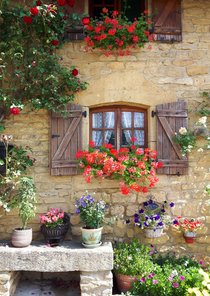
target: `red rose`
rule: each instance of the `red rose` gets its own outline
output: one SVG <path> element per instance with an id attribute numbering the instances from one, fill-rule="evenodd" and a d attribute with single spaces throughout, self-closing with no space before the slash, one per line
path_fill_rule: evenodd
<path id="1" fill-rule="evenodd" d="M 51 42 L 53 46 L 57 46 L 59 43 L 60 42 L 56 39 L 52 40 Z"/>
<path id="2" fill-rule="evenodd" d="M 39 6 L 41 6 L 42 2 L 39 0 L 37 2 L 36 0 L 36 5 Z"/>
<path id="3" fill-rule="evenodd" d="M 58 5 L 61 6 L 65 6 L 66 4 L 66 0 L 57 0 Z"/>
<path id="4" fill-rule="evenodd" d="M 23 20 L 26 24 L 31 24 L 33 20 L 31 16 L 25 16 L 24 15 Z"/>
<path id="5" fill-rule="evenodd" d="M 89 25 L 90 23 L 90 18 L 88 17 L 83 17 L 82 20 L 83 25 Z"/>
<path id="6" fill-rule="evenodd" d="M 72 75 L 75 76 L 79 75 L 78 74 L 78 70 L 77 69 L 73 69 L 72 71 Z"/>
<path id="7" fill-rule="evenodd" d="M 39 13 L 39 11 L 37 7 L 32 7 L 30 10 L 31 15 L 37 16 Z"/>
<path id="8" fill-rule="evenodd" d="M 17 107 L 11 107 L 10 109 L 10 113 L 14 115 L 18 115 L 20 113 L 20 109 Z"/>
<path id="9" fill-rule="evenodd" d="M 74 7 L 75 3 L 75 0 L 67 0 L 67 2 L 70 7 Z"/>

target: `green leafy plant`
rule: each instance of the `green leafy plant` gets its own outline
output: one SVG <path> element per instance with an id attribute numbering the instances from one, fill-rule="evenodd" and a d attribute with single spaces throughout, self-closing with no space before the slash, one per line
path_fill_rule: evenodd
<path id="1" fill-rule="evenodd" d="M 107 207 L 104 201 L 97 201 L 89 194 L 85 195 L 84 195 L 76 201 L 76 213 L 79 214 L 82 221 L 85 225 L 86 228 L 91 229 L 95 229 L 99 228 L 103 225 L 105 216 L 106 209 Z"/>
<path id="2" fill-rule="evenodd" d="M 158 256 L 153 258 L 153 262 L 159 266 L 156 270 L 151 273 L 146 277 L 142 277 L 138 282 L 134 283 L 132 291 L 131 290 L 132 295 L 140 295 L 151 296 L 160 295 L 166 296 L 193 295 L 189 294 L 189 290 L 193 287 L 197 289 L 203 289 L 203 277 L 200 271 L 202 270 L 199 264 L 195 261 L 185 256 L 178 258 L 173 254 L 169 254 L 163 255 L 158 254 Z"/>
<path id="3" fill-rule="evenodd" d="M 28 220 L 34 217 L 36 208 L 35 205 L 36 201 L 35 192 L 36 191 L 35 186 L 31 177 L 26 176 L 28 169 L 33 166 L 35 160 L 28 154 L 32 152 L 31 147 L 26 147 L 18 146 L 10 147 L 10 142 L 12 141 L 12 137 L 7 135 L 1 135 L 0 139 L 5 147 L 5 157 L 2 159 L 0 159 L 0 167 L 6 167 L 0 175 L 0 206 L 7 212 L 15 208 L 18 208 L 20 217 L 22 221 L 22 228 L 25 228 L 28 222 Z"/>
<path id="4" fill-rule="evenodd" d="M 73 66 L 70 69 L 62 66 L 62 59 L 57 53 L 57 48 L 61 47 L 64 42 L 64 35 L 66 26 L 69 22 L 70 16 L 67 16 L 63 7 L 66 2 L 60 2 L 44 4 L 44 1 L 33 1 L 32 6 L 30 7 L 13 6 L 9 1 L 3 0 L 1 4 L 1 20 L 0 33 L 1 37 L 0 46 L 0 82 L 1 86 L 0 97 L 0 103 L 5 116 L 11 114 L 18 115 L 23 108 L 27 107 L 27 110 L 42 109 L 65 113 L 66 104 L 73 101 L 77 92 L 86 88 L 86 83 L 81 81 L 78 70 Z"/>
<path id="5" fill-rule="evenodd" d="M 137 239 L 134 239 L 130 242 L 117 242 L 114 246 L 114 272 L 120 274 L 140 277 L 145 276 L 146 276 L 151 272 L 156 269 L 156 266 L 153 264 L 151 254 L 151 249 L 147 246 L 139 243 Z"/>
<path id="6" fill-rule="evenodd" d="M 179 144 L 181 148 L 181 152 L 183 156 L 186 156 L 188 152 L 191 152 L 196 146 L 196 138 L 192 131 L 188 130 L 184 127 L 181 127 L 178 132 L 179 133 L 175 133 L 175 135 L 174 139 L 175 143 Z"/>
<path id="7" fill-rule="evenodd" d="M 82 20 L 85 30 L 84 31 L 86 35 L 85 40 L 88 48 L 92 49 L 99 48 L 104 54 L 108 56 L 114 53 L 118 55 L 129 55 L 130 49 L 138 47 L 144 47 L 145 43 L 153 40 L 153 36 L 149 33 L 148 26 L 152 22 L 147 15 L 143 15 L 131 22 L 124 16 L 117 11 L 109 12 L 107 8 L 103 8 L 102 13 L 100 18 L 94 18 L 84 17 Z"/>

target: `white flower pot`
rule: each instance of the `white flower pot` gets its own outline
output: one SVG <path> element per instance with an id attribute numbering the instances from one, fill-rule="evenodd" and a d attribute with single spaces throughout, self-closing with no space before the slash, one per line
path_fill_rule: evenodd
<path id="1" fill-rule="evenodd" d="M 144 229 L 145 233 L 145 236 L 148 238 L 156 238 L 162 236 L 163 232 L 163 227 L 158 227 L 160 228 L 154 228 L 156 229 L 150 228 L 146 228 Z"/>
<path id="2" fill-rule="evenodd" d="M 95 229 L 87 229 L 82 227 L 81 229 L 82 233 L 82 241 L 84 245 L 86 245 L 91 246 L 89 245 L 97 246 L 101 244 L 101 240 L 103 227 Z"/>

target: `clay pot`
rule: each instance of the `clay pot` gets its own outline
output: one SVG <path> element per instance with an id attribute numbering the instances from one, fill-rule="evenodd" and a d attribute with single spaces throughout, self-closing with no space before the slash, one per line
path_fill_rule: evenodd
<path id="1" fill-rule="evenodd" d="M 83 244 L 88 245 L 97 246 L 101 244 L 102 233 L 103 227 L 102 227 L 95 229 L 88 229 L 83 227 L 81 228 L 82 234 L 82 240 Z"/>
<path id="2" fill-rule="evenodd" d="M 194 243 L 196 235 L 196 233 L 194 232 L 185 232 L 183 235 L 186 243 Z"/>
<path id="3" fill-rule="evenodd" d="M 129 291 L 130 290 L 131 290 L 133 283 L 137 281 L 137 278 L 134 276 L 119 274 L 115 274 L 117 284 L 119 292 L 124 293 Z"/>

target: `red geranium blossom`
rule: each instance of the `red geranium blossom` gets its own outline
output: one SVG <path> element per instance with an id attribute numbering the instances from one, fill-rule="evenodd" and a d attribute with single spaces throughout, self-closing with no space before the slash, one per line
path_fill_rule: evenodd
<path id="1" fill-rule="evenodd" d="M 39 11 L 37 7 L 32 7 L 30 10 L 31 15 L 37 16 L 39 13 Z"/>
<path id="2" fill-rule="evenodd" d="M 77 69 L 73 69 L 72 71 L 72 75 L 75 76 L 79 75 L 78 74 L 78 70 Z"/>
<path id="3" fill-rule="evenodd" d="M 153 188 L 158 181 L 155 172 L 155 168 L 159 168 L 158 162 L 154 158 L 157 153 L 150 149 L 145 149 L 145 151 L 132 144 L 132 149 L 125 147 L 118 150 L 114 149 L 111 144 L 104 144 L 98 148 L 94 146 L 96 145 L 92 140 L 89 145 L 89 150 L 81 151 L 77 152 L 76 156 L 80 161 L 80 167 L 83 171 L 83 175 L 86 181 L 90 182 L 92 177 L 99 177 L 103 178 L 110 177 L 114 179 L 120 180 L 120 189 L 123 194 L 127 194 L 132 191 L 148 193 L 148 188 Z M 140 149 L 142 150 L 142 153 L 138 153 Z"/>
<path id="4" fill-rule="evenodd" d="M 17 107 L 11 107 L 10 109 L 10 113 L 14 115 L 18 115 L 20 113 L 20 109 Z"/>
<path id="5" fill-rule="evenodd" d="M 90 18 L 88 17 L 83 17 L 82 20 L 83 25 L 89 25 L 90 23 Z"/>
<path id="6" fill-rule="evenodd" d="M 57 0 L 58 5 L 61 6 L 65 6 L 66 4 L 66 0 Z"/>
<path id="7" fill-rule="evenodd" d="M 67 3 L 70 7 L 74 7 L 75 3 L 75 0 L 67 0 Z"/>
<path id="8" fill-rule="evenodd" d="M 36 0 L 36 5 L 39 6 L 43 3 L 39 0 L 37 2 Z"/>
<path id="9" fill-rule="evenodd" d="M 59 43 L 60 42 L 56 39 L 52 40 L 51 42 L 53 46 L 57 46 Z"/>
<path id="10" fill-rule="evenodd" d="M 31 24 L 33 20 L 31 16 L 25 16 L 24 15 L 23 20 L 26 24 Z"/>

